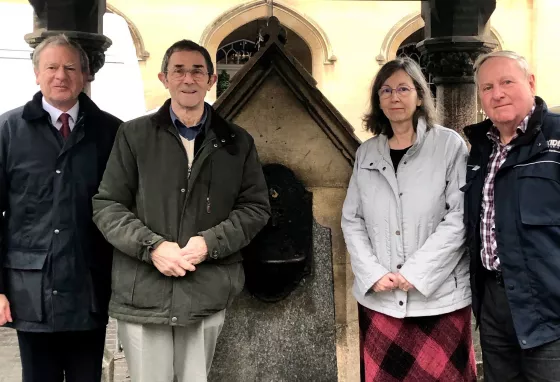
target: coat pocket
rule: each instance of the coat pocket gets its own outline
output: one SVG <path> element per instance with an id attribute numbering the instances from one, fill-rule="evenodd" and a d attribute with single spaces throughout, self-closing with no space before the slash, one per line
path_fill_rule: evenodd
<path id="1" fill-rule="evenodd" d="M 556 226 L 560 225 L 560 210 L 558 207 L 558 195 L 560 195 L 560 177 L 558 176 L 559 164 L 544 162 L 542 163 L 530 164 L 523 166 L 516 166 L 518 173 L 519 206 L 522 223 L 526 225 L 543 226 Z"/>
<path id="2" fill-rule="evenodd" d="M 144 263 L 138 263 L 138 265 L 135 273 L 133 294 L 132 295 L 132 304 L 135 308 L 146 309 L 154 309 L 157 311 L 162 310 L 165 303 L 166 295 L 170 294 L 168 288 L 170 277 L 164 275 L 154 266 Z"/>
<path id="3" fill-rule="evenodd" d="M 18 319 L 26 321 L 39 322 L 43 320 L 43 292 L 44 274 L 43 269 L 46 261 L 47 251 L 36 251 L 8 250 L 4 263 L 7 295 L 14 319 Z"/>
<path id="4" fill-rule="evenodd" d="M 242 263 L 236 263 L 227 265 L 209 264 L 201 264 L 193 274 L 189 281 L 189 289 L 186 293 L 190 292 L 192 297 L 191 310 L 191 317 L 196 318 L 201 318 L 206 317 L 224 309 L 232 302 L 234 297 L 240 292 L 243 286 L 244 276 L 237 272 L 237 268 L 242 268 Z"/>

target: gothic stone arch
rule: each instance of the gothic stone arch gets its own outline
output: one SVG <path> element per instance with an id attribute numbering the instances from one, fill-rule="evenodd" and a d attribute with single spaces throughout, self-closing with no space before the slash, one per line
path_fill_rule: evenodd
<path id="1" fill-rule="evenodd" d="M 122 12 L 115 7 L 107 3 L 106 8 L 106 12 L 115 14 L 121 17 L 126 21 L 134 43 L 138 60 L 140 61 L 144 61 L 150 56 L 149 52 L 145 49 L 143 40 L 139 30 L 131 20 Z"/>
<path id="2" fill-rule="evenodd" d="M 424 27 L 425 23 L 421 16 L 420 12 L 413 12 L 403 18 L 392 27 L 387 34 L 382 44 L 379 55 L 375 59 L 381 66 L 386 62 L 396 58 L 397 51 L 401 44 L 406 38 L 419 29 Z M 490 32 L 491 36 L 498 42 L 497 50 L 503 49 L 504 41 L 498 32 L 491 26 Z"/>
<path id="3" fill-rule="evenodd" d="M 308 17 L 298 12 L 280 1 L 274 1 L 274 14 L 280 21 L 284 25 L 299 35 L 309 46 L 312 56 L 312 75 L 320 88 L 324 70 L 324 65 L 332 65 L 336 60 L 330 41 L 324 31 L 313 21 Z M 236 29 L 249 22 L 257 19 L 268 18 L 269 5 L 261 0 L 254 0 L 231 8 L 215 19 L 202 33 L 199 43 L 207 49 L 214 61 L 218 49 L 223 39 Z M 209 98 L 215 98 L 215 86 L 209 94 Z"/>

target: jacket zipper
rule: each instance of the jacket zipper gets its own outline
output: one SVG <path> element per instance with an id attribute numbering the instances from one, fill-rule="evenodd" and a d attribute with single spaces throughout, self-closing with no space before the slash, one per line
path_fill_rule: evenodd
<path id="1" fill-rule="evenodd" d="M 210 215 L 211 211 L 210 192 L 212 180 L 213 164 L 212 160 L 210 160 L 210 173 L 207 190 L 206 207 L 206 211 L 208 215 L 209 213 Z"/>
<path id="2" fill-rule="evenodd" d="M 192 189 L 190 186 L 190 180 L 191 170 L 189 167 L 188 176 L 188 182 L 187 193 L 183 204 L 181 213 L 180 218 L 179 228 L 177 234 L 177 238 L 179 238 L 181 233 L 184 220 L 183 218 L 185 213 L 185 211 Z M 196 153 L 193 159 L 192 165 L 194 166 L 195 162 L 199 155 L 203 150 L 206 146 L 215 141 L 215 137 L 214 139 L 208 141 L 204 143 Z M 207 209 L 208 211 L 209 198 L 209 194 L 207 197 Z M 186 151 L 183 146 L 181 141 L 180 143 L 185 153 Z"/>

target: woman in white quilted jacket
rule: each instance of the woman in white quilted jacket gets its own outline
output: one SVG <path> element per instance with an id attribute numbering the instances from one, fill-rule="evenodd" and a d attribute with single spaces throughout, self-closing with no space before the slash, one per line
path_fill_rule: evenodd
<path id="1" fill-rule="evenodd" d="M 476 367 L 472 341 L 468 258 L 464 248 L 463 195 L 459 189 L 464 183 L 468 151 L 465 143 L 458 133 L 435 123 L 436 115 L 433 98 L 419 66 L 410 59 L 401 58 L 385 63 L 375 78 L 371 94 L 371 108 L 364 120 L 366 128 L 375 136 L 362 144 L 358 151 L 342 214 L 342 227 L 355 278 L 353 292 L 359 304 L 360 339 L 363 381 L 371 382 L 398 381 L 476 381 Z"/>

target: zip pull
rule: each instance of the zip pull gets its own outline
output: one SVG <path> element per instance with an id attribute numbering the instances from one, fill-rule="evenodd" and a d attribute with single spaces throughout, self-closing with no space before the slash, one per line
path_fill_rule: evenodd
<path id="1" fill-rule="evenodd" d="M 189 179 L 190 178 L 192 169 L 190 165 L 188 169 L 188 174 L 187 178 Z"/>
<path id="2" fill-rule="evenodd" d="M 206 205 L 206 211 L 209 215 L 211 212 L 211 207 L 210 198 L 211 197 L 207 196 L 206 201 L 207 202 Z"/>

